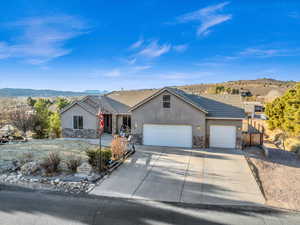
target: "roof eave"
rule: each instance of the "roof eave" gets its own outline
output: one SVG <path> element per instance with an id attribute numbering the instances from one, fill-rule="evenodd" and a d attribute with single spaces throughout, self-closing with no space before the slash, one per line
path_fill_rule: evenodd
<path id="1" fill-rule="evenodd" d="M 61 109 L 59 113 L 62 114 L 71 108 L 76 104 L 79 102 L 77 101 L 74 102 L 68 105 L 62 109 Z"/>
<path id="2" fill-rule="evenodd" d="M 94 113 L 87 109 L 82 105 L 81 106 L 80 102 L 75 102 L 71 104 L 60 111 L 60 114 L 62 114 L 69 110 L 71 108 L 75 105 L 78 105 L 79 106 L 86 111 L 91 114 L 95 116 L 96 116 Z"/>
<path id="3" fill-rule="evenodd" d="M 206 119 L 211 119 L 226 120 L 243 120 L 246 118 L 244 117 L 206 117 Z"/>

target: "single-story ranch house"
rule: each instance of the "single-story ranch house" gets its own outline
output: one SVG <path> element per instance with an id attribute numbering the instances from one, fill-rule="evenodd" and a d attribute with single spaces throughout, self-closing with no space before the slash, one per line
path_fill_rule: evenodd
<path id="1" fill-rule="evenodd" d="M 62 132 L 64 137 L 73 137 L 94 138 L 98 138 L 98 119 L 97 114 L 100 108 L 102 108 L 105 123 L 104 132 L 112 134 L 118 133 L 122 125 L 130 128 L 135 141 L 142 144 L 147 145 L 189 147 L 209 147 L 232 148 L 240 148 L 241 144 L 242 126 L 242 122 L 245 117 L 242 101 L 240 96 L 236 95 L 201 95 L 201 96 L 190 94 L 176 88 L 165 87 L 159 90 L 114 91 L 103 96 L 88 96 L 79 101 L 74 102 L 61 111 L 62 127 Z"/>

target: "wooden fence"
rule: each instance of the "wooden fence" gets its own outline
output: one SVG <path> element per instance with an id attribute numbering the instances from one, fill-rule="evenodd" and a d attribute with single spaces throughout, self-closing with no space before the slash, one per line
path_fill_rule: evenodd
<path id="1" fill-rule="evenodd" d="M 261 146 L 263 145 L 264 133 L 264 126 L 258 121 L 250 119 L 248 119 L 247 124 L 247 132 L 243 132 L 242 135 L 242 139 L 243 147 L 254 146 Z"/>
<path id="2" fill-rule="evenodd" d="M 262 146 L 263 142 L 263 133 L 243 133 L 242 135 L 242 139 L 243 147 L 254 146 Z"/>

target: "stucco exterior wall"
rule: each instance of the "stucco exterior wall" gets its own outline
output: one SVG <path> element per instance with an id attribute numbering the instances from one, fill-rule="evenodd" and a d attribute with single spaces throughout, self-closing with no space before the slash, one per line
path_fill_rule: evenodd
<path id="1" fill-rule="evenodd" d="M 241 148 L 242 143 L 242 131 L 243 121 L 241 120 L 231 120 L 213 119 L 207 119 L 206 122 L 206 147 L 209 147 L 210 125 L 217 125 L 232 126 L 236 126 L 236 148 Z"/>
<path id="2" fill-rule="evenodd" d="M 73 130 L 73 116 L 83 116 L 83 128 L 86 129 L 97 129 L 97 117 L 88 112 L 78 105 L 75 105 L 63 113 L 61 115 L 61 124 L 62 128 L 72 128 Z"/>
<path id="3" fill-rule="evenodd" d="M 78 105 L 75 105 L 63 113 L 61 114 L 61 118 L 62 136 L 65 137 L 74 137 L 93 138 L 97 138 L 98 134 L 97 133 L 97 118 L 90 113 L 88 112 Z M 78 130 L 80 129 L 74 130 L 73 127 L 73 116 L 82 116 L 83 118 L 83 129 Z"/>
<path id="4" fill-rule="evenodd" d="M 206 130 L 205 121 L 205 113 L 188 104 L 176 96 L 169 93 L 166 91 L 155 97 L 148 102 L 143 105 L 132 111 L 132 132 L 137 138 L 142 143 L 143 129 L 143 125 L 148 123 L 153 124 L 169 124 L 188 125 L 192 126 L 193 137 L 193 141 L 195 146 L 200 146 L 204 144 L 205 134 Z M 163 94 L 167 94 L 171 95 L 171 108 L 163 108 L 162 104 Z"/>

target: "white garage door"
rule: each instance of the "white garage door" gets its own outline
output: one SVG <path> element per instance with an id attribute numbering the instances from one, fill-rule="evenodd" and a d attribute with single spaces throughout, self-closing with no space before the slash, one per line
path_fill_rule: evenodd
<path id="1" fill-rule="evenodd" d="M 164 125 L 148 124 L 144 124 L 143 129 L 143 141 L 144 145 L 166 146 L 177 147 L 192 147 L 192 127 L 187 125 Z"/>
<path id="2" fill-rule="evenodd" d="M 212 125 L 214 126 L 210 126 L 210 147 L 227 148 L 235 148 L 236 144 L 236 127 L 234 126 L 222 126 Z"/>

